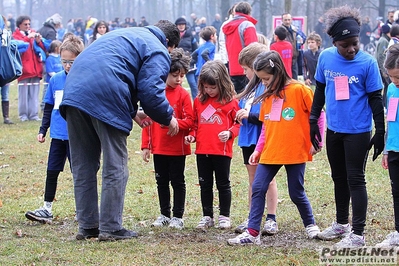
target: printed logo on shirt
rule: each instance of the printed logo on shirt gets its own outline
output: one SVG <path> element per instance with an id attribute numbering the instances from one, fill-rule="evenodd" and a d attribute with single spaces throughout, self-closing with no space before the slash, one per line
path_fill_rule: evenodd
<path id="1" fill-rule="evenodd" d="M 286 107 L 282 112 L 282 116 L 284 120 L 289 121 L 290 121 L 295 117 L 295 113 L 294 109 L 290 107 Z"/>
<path id="2" fill-rule="evenodd" d="M 355 83 L 359 83 L 359 79 L 357 77 L 353 76 L 351 76 L 348 81 L 349 83 L 350 84 Z"/>
<path id="3" fill-rule="evenodd" d="M 337 72 L 332 70 L 324 70 L 324 74 L 327 80 L 334 82 L 334 78 L 337 77 L 342 76 L 346 76 L 345 74 L 341 72 Z M 348 78 L 348 83 L 350 84 L 355 83 L 359 83 L 359 78 L 354 76 L 352 76 Z"/>
<path id="4" fill-rule="evenodd" d="M 201 116 L 201 118 L 200 123 L 203 124 L 217 124 L 222 125 L 223 123 L 222 119 L 221 118 L 218 114 L 215 114 L 210 117 L 211 118 L 206 119 Z"/>

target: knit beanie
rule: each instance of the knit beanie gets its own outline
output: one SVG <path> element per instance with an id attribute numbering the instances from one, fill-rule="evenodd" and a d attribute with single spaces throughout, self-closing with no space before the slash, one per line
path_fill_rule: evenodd
<path id="1" fill-rule="evenodd" d="M 182 17 L 180 17 L 175 21 L 175 25 L 187 24 L 186 23 L 186 19 Z"/>

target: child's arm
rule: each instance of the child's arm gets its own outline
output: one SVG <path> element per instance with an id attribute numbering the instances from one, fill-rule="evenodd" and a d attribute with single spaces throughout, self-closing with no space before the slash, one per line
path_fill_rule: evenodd
<path id="1" fill-rule="evenodd" d="M 196 64 L 198 60 L 198 49 L 196 49 L 191 55 L 192 61 Z"/>
<path id="2" fill-rule="evenodd" d="M 145 162 L 146 160 L 144 158 L 144 150 L 150 150 L 151 148 L 151 140 L 150 136 L 151 132 L 151 127 L 146 127 L 142 129 L 141 136 L 141 149 L 143 152 L 143 158 Z"/>
<path id="3" fill-rule="evenodd" d="M 259 136 L 257 144 L 255 148 L 255 151 L 259 151 L 257 152 L 261 153 L 264 147 L 265 143 L 265 126 L 263 123 L 262 126 L 261 132 Z"/>
<path id="4" fill-rule="evenodd" d="M 201 54 L 201 56 L 204 60 L 206 62 L 210 60 L 209 53 L 210 55 L 210 53 L 209 49 L 204 49 Z"/>
<path id="5" fill-rule="evenodd" d="M 191 97 L 188 93 L 184 91 L 184 95 L 180 98 L 182 99 L 181 105 L 182 103 L 181 118 L 177 119 L 178 121 L 180 131 L 181 130 L 189 130 L 193 127 L 194 123 L 194 116 L 192 104 Z M 184 90 L 183 88 L 180 89 Z"/>
<path id="6" fill-rule="evenodd" d="M 148 149 L 143 149 L 142 152 L 142 157 L 145 162 L 149 162 L 150 156 L 150 150 Z"/>
<path id="7" fill-rule="evenodd" d="M 51 116 L 54 105 L 53 105 L 46 103 L 45 104 L 43 111 L 42 123 L 39 129 L 39 132 L 37 138 L 40 143 L 44 143 L 45 141 L 45 137 L 49 127 L 50 127 Z"/>
<path id="8" fill-rule="evenodd" d="M 240 125 L 241 124 L 237 123 L 236 118 L 238 110 L 240 110 L 238 103 L 238 102 L 235 98 L 232 102 L 232 112 L 229 113 L 229 117 L 228 118 L 231 122 L 231 127 L 226 130 L 231 133 L 227 134 L 229 135 L 229 139 L 233 139 L 238 136 L 239 132 Z"/>

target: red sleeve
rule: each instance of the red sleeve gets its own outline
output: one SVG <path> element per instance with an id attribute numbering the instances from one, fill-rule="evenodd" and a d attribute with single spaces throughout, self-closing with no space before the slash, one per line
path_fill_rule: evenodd
<path id="1" fill-rule="evenodd" d="M 231 127 L 228 130 L 232 133 L 232 137 L 233 139 L 238 136 L 239 132 L 240 124 L 236 122 L 236 114 L 239 109 L 238 101 L 235 98 L 232 102 L 232 107 L 231 105 L 232 111 L 229 115 L 232 122 L 233 122 Z"/>
<path id="2" fill-rule="evenodd" d="M 198 118 L 199 120 L 198 113 L 198 107 L 199 109 L 198 102 L 198 98 L 195 98 L 193 105 L 193 125 L 190 130 L 189 135 L 196 137 L 196 133 L 198 126 Z"/>
<path id="3" fill-rule="evenodd" d="M 245 46 L 247 46 L 252 43 L 257 42 L 258 42 L 257 34 L 256 29 L 255 27 L 249 27 L 245 29 L 244 34 L 244 40 Z"/>
<path id="4" fill-rule="evenodd" d="M 146 149 L 150 149 L 150 129 L 151 125 L 142 129 L 141 146 L 141 150 Z M 153 123 L 155 123 L 154 121 Z"/>
<path id="5" fill-rule="evenodd" d="M 182 97 L 182 118 L 178 120 L 179 129 L 184 130 L 189 130 L 193 127 L 194 123 L 194 114 L 192 104 L 191 97 L 186 91 Z"/>

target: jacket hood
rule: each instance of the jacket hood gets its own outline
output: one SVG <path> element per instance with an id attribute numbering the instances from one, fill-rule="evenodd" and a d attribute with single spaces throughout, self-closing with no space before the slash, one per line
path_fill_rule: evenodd
<path id="1" fill-rule="evenodd" d="M 161 42 L 167 49 L 168 47 L 165 34 L 163 32 L 161 29 L 155 26 L 149 25 L 151 26 L 145 26 L 145 28 L 149 29 Z"/>
<path id="2" fill-rule="evenodd" d="M 230 22 L 229 22 L 224 26 L 223 27 L 223 32 L 227 35 L 232 34 L 239 26 L 242 22 L 247 20 L 248 21 L 252 22 L 255 26 L 257 22 L 257 20 L 256 19 L 248 15 L 241 13 L 236 13 L 236 14 Z"/>

